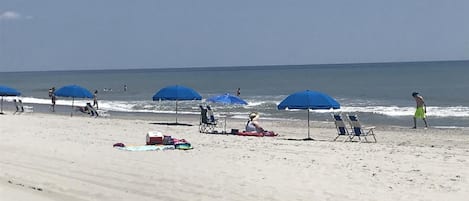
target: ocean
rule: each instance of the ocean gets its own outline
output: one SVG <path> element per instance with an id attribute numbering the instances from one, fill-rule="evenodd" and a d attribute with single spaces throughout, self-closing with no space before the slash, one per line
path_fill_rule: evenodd
<path id="1" fill-rule="evenodd" d="M 410 94 L 415 91 L 420 93 L 425 99 L 427 106 L 427 118 L 431 127 L 454 128 L 469 127 L 469 94 L 465 92 L 469 89 L 469 61 L 439 61 L 433 62 L 382 63 L 274 66 L 181 68 L 161 69 L 101 70 L 18 72 L 0 72 L 0 85 L 7 85 L 22 92 L 22 101 L 48 113 L 47 106 L 50 102 L 48 95 L 48 89 L 54 86 L 58 88 L 65 85 L 74 84 L 80 85 L 92 91 L 98 90 L 99 107 L 113 115 L 122 115 L 136 118 L 175 112 L 175 103 L 171 101 L 152 101 L 152 96 L 160 89 L 169 85 L 182 85 L 195 89 L 203 97 L 203 101 L 178 101 L 178 114 L 199 114 L 199 104 L 206 104 L 205 99 L 215 95 L 227 93 L 235 94 L 240 87 L 241 97 L 249 103 L 247 106 L 231 106 L 211 104 L 216 114 L 228 114 L 234 118 L 246 119 L 250 111 L 258 111 L 262 118 L 281 121 L 288 119 L 307 120 L 307 111 L 279 111 L 276 106 L 289 94 L 307 89 L 325 93 L 336 99 L 341 105 L 341 110 L 311 111 L 311 121 L 331 121 L 330 112 L 357 113 L 365 125 L 388 125 L 409 127 L 413 125 L 412 117 L 415 109 L 415 102 Z M 11 97 L 5 97 L 5 108 L 12 110 L 14 108 Z M 71 99 L 58 98 L 57 105 L 71 105 Z M 93 100 L 76 100 L 74 105 L 83 105 Z M 65 107 L 58 110 L 70 111 Z M 128 89 L 124 91 L 124 84 Z M 421 120 L 418 126 L 422 126 Z"/>

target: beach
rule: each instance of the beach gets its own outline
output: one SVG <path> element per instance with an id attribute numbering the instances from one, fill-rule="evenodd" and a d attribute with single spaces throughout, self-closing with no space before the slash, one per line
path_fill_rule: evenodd
<path id="1" fill-rule="evenodd" d="M 414 200 L 466 200 L 469 195 L 469 143 L 469 130 L 464 128 L 448 129 L 437 128 L 415 129 L 393 126 L 378 126 L 375 131 L 379 143 L 368 143 L 331 141 L 337 135 L 333 121 L 311 122 L 311 136 L 315 141 L 287 140 L 306 138 L 308 122 L 299 120 L 286 121 L 260 120 L 263 126 L 278 133 L 278 137 L 248 137 L 214 134 L 202 134 L 198 132 L 199 117 L 195 115 L 179 115 L 178 121 L 194 126 L 176 126 L 164 125 L 165 122 L 174 122 L 174 115 L 156 115 L 152 120 L 125 118 L 96 118 L 80 115 L 73 116 L 44 113 L 30 113 L 15 115 L 0 115 L 0 196 L 2 201 L 23 200 L 214 200 Z M 113 144 L 120 142 L 129 145 L 144 145 L 147 131 L 160 131 L 166 135 L 189 141 L 193 145 L 193 150 L 172 150 L 133 152 L 113 148 Z M 243 129 L 244 120 L 227 118 L 227 128 Z"/>

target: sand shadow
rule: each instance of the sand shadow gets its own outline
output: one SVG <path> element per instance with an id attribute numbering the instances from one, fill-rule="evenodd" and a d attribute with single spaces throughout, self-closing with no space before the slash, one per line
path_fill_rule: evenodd
<path id="1" fill-rule="evenodd" d="M 183 123 L 173 122 L 167 123 L 169 122 L 156 122 L 152 123 L 149 124 L 159 125 L 163 125 L 174 126 L 194 126 L 191 124 Z"/>
<path id="2" fill-rule="evenodd" d="M 296 138 L 281 138 L 282 140 L 295 141 L 329 141 L 327 140 L 321 139 L 305 138 L 300 139 Z"/>

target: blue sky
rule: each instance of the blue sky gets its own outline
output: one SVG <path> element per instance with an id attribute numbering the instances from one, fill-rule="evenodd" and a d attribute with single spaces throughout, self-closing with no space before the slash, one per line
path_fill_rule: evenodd
<path id="1" fill-rule="evenodd" d="M 238 0 L 234 1 L 214 0 L 140 0 L 136 1 L 124 0 L 40 0 L 0 0 L 0 71 L 49 70 L 106 69 L 157 68 L 186 67 L 306 64 L 380 62 L 439 60 L 469 60 L 469 1 L 465 0 L 286 0 Z"/>

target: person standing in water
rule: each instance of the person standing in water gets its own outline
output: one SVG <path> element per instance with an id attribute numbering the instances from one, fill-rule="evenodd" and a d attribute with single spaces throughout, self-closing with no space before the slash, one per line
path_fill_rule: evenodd
<path id="1" fill-rule="evenodd" d="M 236 95 L 239 96 L 240 96 L 240 88 L 238 88 L 236 92 Z"/>
<path id="2" fill-rule="evenodd" d="M 423 120 L 425 124 L 425 128 L 428 128 L 428 125 L 426 119 L 426 105 L 424 101 L 424 98 L 417 92 L 413 92 L 412 95 L 416 102 L 416 110 L 413 119 L 414 120 L 414 124 L 413 129 L 416 129 L 417 127 L 417 118 L 421 119 Z"/>
<path id="3" fill-rule="evenodd" d="M 56 98 L 55 91 L 55 87 L 53 87 L 49 89 L 49 96 L 51 99 L 51 104 L 50 108 L 52 112 L 55 112 Z"/>
<path id="4" fill-rule="evenodd" d="M 95 105 L 97 110 L 98 108 L 98 103 L 97 96 L 98 90 L 95 90 L 93 96 L 93 108 Z"/>

